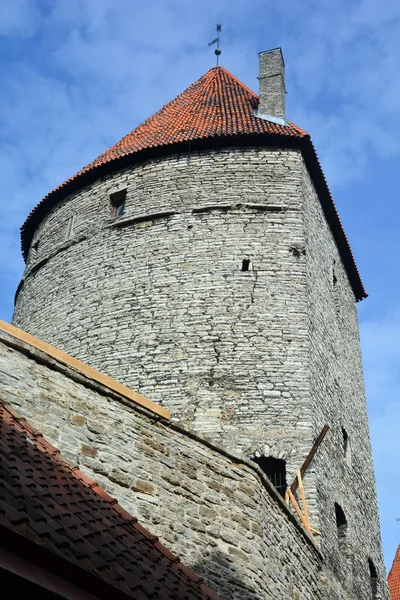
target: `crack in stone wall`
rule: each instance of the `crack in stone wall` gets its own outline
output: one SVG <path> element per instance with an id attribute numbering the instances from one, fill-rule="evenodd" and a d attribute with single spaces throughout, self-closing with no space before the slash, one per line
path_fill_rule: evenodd
<path id="1" fill-rule="evenodd" d="M 286 460 L 289 480 L 294 476 L 326 421 L 332 430 L 305 479 L 312 522 L 323 531 L 321 543 L 327 556 L 327 579 L 336 582 L 339 592 L 329 588 L 330 597 L 366 597 L 369 584 L 368 553 L 384 577 L 365 404 L 354 297 L 335 244 L 299 151 L 248 147 L 192 154 L 189 166 L 184 155 L 159 159 L 107 176 L 65 199 L 42 220 L 36 234 L 40 242 L 38 259 L 55 250 L 74 215 L 74 235 L 87 237 L 79 244 L 69 246 L 27 279 L 17 298 L 14 324 L 75 356 L 173 410 L 173 420 L 246 457 L 266 447 Z M 137 222 L 123 228 L 103 226 L 109 215 L 108 191 L 116 187 L 127 187 L 126 217 L 170 211 L 176 213 L 167 218 Z M 333 505 L 335 497 L 349 515 L 352 556 L 350 563 L 343 561 L 337 542 Z M 353 471 L 347 471 L 339 453 L 342 423 L 353 438 Z M 252 261 L 253 272 L 242 273 L 240 269 L 244 256 Z M 368 505 L 368 526 L 361 520 L 359 506 Z M 278 212 L 256 209 L 265 205 L 281 208 Z M 332 263 L 335 259 L 336 285 L 333 294 Z M 357 542 L 365 542 L 356 554 Z"/>

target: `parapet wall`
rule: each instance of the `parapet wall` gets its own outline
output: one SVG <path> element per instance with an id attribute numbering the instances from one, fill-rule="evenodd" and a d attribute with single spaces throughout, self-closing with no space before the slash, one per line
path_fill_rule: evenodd
<path id="1" fill-rule="evenodd" d="M 31 346 L 2 335 L 0 339 L 0 399 L 10 402 L 20 413 L 69 459 L 78 463 L 88 475 L 92 477 L 166 544 L 174 552 L 182 556 L 187 564 L 204 577 L 210 587 L 227 599 L 246 600 L 293 598 L 300 600 L 313 600 L 325 597 L 326 587 L 321 569 L 321 554 L 257 466 L 233 456 L 110 390 Z"/>

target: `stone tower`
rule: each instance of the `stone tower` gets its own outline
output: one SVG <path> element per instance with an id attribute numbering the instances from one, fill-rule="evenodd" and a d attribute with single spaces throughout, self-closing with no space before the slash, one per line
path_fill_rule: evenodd
<path id="1" fill-rule="evenodd" d="M 312 525 L 321 531 L 320 546 L 325 559 L 325 571 L 330 581 L 329 598 L 386 598 L 373 467 L 371 455 L 355 302 L 367 296 L 309 135 L 285 119 L 284 63 L 280 49 L 260 54 L 260 97 L 221 67 L 214 68 L 80 172 L 46 196 L 31 213 L 22 229 L 22 249 L 28 264 L 17 292 L 13 323 L 171 409 L 175 420 L 232 452 L 256 459 L 276 484 L 290 483 L 324 425 L 331 427 L 305 479 Z"/>

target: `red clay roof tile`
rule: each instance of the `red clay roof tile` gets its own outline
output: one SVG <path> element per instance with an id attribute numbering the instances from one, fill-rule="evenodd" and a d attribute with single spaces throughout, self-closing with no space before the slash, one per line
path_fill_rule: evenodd
<path id="1" fill-rule="evenodd" d="M 38 545 L 89 571 L 103 581 L 137 599 L 148 600 L 155 597 L 166 600 L 174 599 L 178 590 L 181 597 L 190 600 L 218 600 L 217 596 L 203 584 L 200 578 L 181 564 L 179 559 L 162 546 L 156 537 L 145 529 L 92 480 L 75 467 L 66 462 L 55 449 L 27 424 L 9 405 L 0 402 L 0 525 L 23 536 Z"/>
<path id="2" fill-rule="evenodd" d="M 390 571 L 388 577 L 388 583 L 390 595 L 390 600 L 400 600 L 400 545 L 399 545 Z"/>
<path id="3" fill-rule="evenodd" d="M 343 248 L 343 259 L 348 269 L 357 300 L 367 296 L 362 283 L 347 239 L 309 135 L 293 123 L 289 122 L 285 126 L 255 116 L 254 112 L 258 105 L 258 96 L 223 67 L 214 67 L 174 99 L 69 179 L 45 196 L 29 215 L 21 229 L 22 253 L 27 257 L 35 225 L 57 200 L 86 182 L 89 175 L 94 178 L 99 169 L 115 169 L 115 163 L 128 157 L 139 157 L 142 152 L 163 148 L 167 149 L 178 144 L 218 138 L 225 138 L 255 136 L 261 141 L 272 138 L 280 146 L 291 139 L 301 142 L 307 151 L 311 165 L 315 167 L 322 194 L 327 197 L 328 211 L 327 218 L 338 244 L 339 249 Z"/>

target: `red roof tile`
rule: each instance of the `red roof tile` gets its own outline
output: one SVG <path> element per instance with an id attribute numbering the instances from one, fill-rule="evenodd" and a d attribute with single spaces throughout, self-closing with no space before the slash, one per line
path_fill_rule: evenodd
<path id="1" fill-rule="evenodd" d="M 390 594 L 390 600 L 400 600 L 400 544 L 399 546 L 394 559 L 393 564 L 388 576 L 388 582 Z"/>
<path id="2" fill-rule="evenodd" d="M 92 480 L 62 458 L 56 450 L 36 432 L 8 405 L 0 403 L 0 525 L 10 531 L 16 533 L 87 571 L 131 597 L 147 599 L 154 598 L 170 599 L 183 598 L 190 600 L 218 600 L 217 596 L 202 583 L 202 579 L 184 566 L 177 557 L 172 554 L 158 542 L 158 538 L 145 529 Z"/>
<path id="3" fill-rule="evenodd" d="M 249 139 L 266 144 L 268 139 L 279 145 L 289 145 L 297 142 L 306 151 L 319 179 L 319 187 L 328 199 L 328 218 L 337 241 L 339 248 L 343 247 L 344 261 L 348 267 L 350 279 L 353 283 L 357 300 L 366 296 L 352 253 L 328 188 L 309 135 L 294 124 L 281 125 L 255 116 L 254 111 L 258 106 L 258 96 L 223 67 L 214 67 L 183 92 L 72 177 L 49 193 L 31 212 L 21 229 L 22 251 L 26 259 L 36 222 L 50 209 L 54 202 L 85 183 L 105 169 L 111 170 L 123 159 L 148 156 L 149 151 L 164 148 L 166 152 L 180 144 L 191 142 L 203 142 L 226 138 L 232 142 L 231 138 Z"/>

